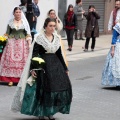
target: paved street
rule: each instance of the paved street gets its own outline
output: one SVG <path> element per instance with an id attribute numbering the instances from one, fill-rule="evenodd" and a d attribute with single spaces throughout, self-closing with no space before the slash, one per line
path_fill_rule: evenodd
<path id="1" fill-rule="evenodd" d="M 73 88 L 73 100 L 71 108 L 71 112 L 70 115 L 66 115 L 56 114 L 55 116 L 56 120 L 119 120 L 120 118 L 120 90 L 115 88 L 109 87 L 105 87 L 101 86 L 101 77 L 102 71 L 106 56 L 109 50 L 110 46 L 111 39 L 111 35 L 104 35 L 99 38 L 98 37 L 96 44 L 96 48 L 94 52 L 88 51 L 90 52 L 83 52 L 82 47 L 83 46 L 85 41 L 74 40 L 74 44 L 73 51 L 71 52 L 67 51 L 67 44 L 66 40 L 63 40 L 65 46 L 65 50 L 67 55 L 67 59 L 69 63 L 69 67 L 70 73 L 69 73 Z M 0 120 L 35 120 L 39 118 L 18 114 L 20 113 L 13 113 L 9 110 L 11 102 L 15 89 L 15 87 L 11 87 L 0 85 Z"/>
<path id="2" fill-rule="evenodd" d="M 73 48 L 72 52 L 70 52 L 66 50 L 67 48 L 67 42 L 68 41 L 64 40 L 63 41 L 65 48 L 67 56 L 67 58 L 69 62 L 72 61 L 76 61 L 82 59 L 87 59 L 99 56 L 105 55 L 107 54 L 109 49 L 111 45 L 111 40 L 112 36 L 110 35 L 101 35 L 100 37 L 96 39 L 96 44 L 95 51 L 93 52 L 91 52 L 91 46 L 90 48 L 91 44 L 91 42 L 90 40 L 89 47 L 89 51 L 87 52 L 83 52 L 82 46 L 83 47 L 85 43 L 85 40 L 81 41 L 83 40 L 74 40 L 73 44 Z"/>

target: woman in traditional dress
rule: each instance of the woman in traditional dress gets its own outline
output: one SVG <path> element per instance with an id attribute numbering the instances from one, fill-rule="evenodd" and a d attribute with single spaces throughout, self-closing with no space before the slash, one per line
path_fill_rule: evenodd
<path id="1" fill-rule="evenodd" d="M 68 75 L 68 69 L 65 63 L 61 53 L 60 37 L 56 34 L 54 32 L 56 24 L 56 23 L 55 19 L 47 18 L 45 21 L 44 26 L 45 32 L 38 35 L 35 39 L 32 45 L 33 47 L 33 52 L 31 46 L 31 51 L 26 64 L 25 68 L 21 77 L 21 79 L 17 87 L 15 95 L 12 104 L 11 109 L 14 111 L 19 111 L 23 114 L 36 116 L 41 117 L 38 119 L 44 120 L 44 116 L 48 116 L 49 120 L 54 120 L 56 119 L 52 116 L 58 112 L 65 114 L 69 114 L 70 110 L 70 107 L 72 99 L 72 90 L 70 81 Z M 44 59 L 45 63 L 44 70 L 39 71 L 35 71 L 32 63 L 30 62 L 31 58 L 31 54 L 32 52 L 32 57 L 39 57 L 43 59 Z M 29 76 L 30 72 L 35 81 L 31 86 L 27 83 L 27 79 L 30 75 Z"/>
<path id="2" fill-rule="evenodd" d="M 56 31 L 59 35 L 61 33 L 59 32 L 63 29 L 63 25 L 62 22 L 58 16 L 57 17 L 56 13 L 54 9 L 50 9 L 48 12 L 47 17 L 48 17 L 52 18 L 56 20 Z"/>
<path id="3" fill-rule="evenodd" d="M 29 46 L 30 48 L 32 37 L 31 39 L 30 29 L 27 21 L 24 15 L 19 7 L 15 7 L 13 11 L 13 13 L 12 17 L 9 22 L 7 28 L 6 34 L 4 36 L 8 37 L 7 38 L 7 42 L 2 55 L 0 63 L 0 81 L 2 81 L 7 82 L 10 87 L 11 85 L 12 87 L 13 83 L 18 83 L 25 64 L 28 56 L 29 50 Z"/>
<path id="4" fill-rule="evenodd" d="M 120 87 L 120 23 L 117 23 L 113 28 L 113 32 L 112 43 L 111 43 L 112 45 L 110 50 L 107 56 L 107 57 L 103 71 L 102 76 L 102 85 L 109 86 L 113 86 Z"/>
<path id="5" fill-rule="evenodd" d="M 54 9 L 50 9 L 48 12 L 47 17 L 48 19 L 48 17 L 51 18 L 55 19 L 56 20 L 56 24 L 55 33 L 56 33 L 61 36 L 60 33 L 63 28 L 63 24 L 59 17 L 57 16 L 55 10 Z M 64 43 L 63 45 L 62 39 L 60 40 L 61 44 L 62 54 L 66 64 L 68 67 L 68 63 L 66 57 L 66 53 L 64 47 Z"/>

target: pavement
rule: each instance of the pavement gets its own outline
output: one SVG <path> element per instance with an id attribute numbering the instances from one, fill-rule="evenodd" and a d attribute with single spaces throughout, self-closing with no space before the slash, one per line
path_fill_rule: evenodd
<path id="1" fill-rule="evenodd" d="M 93 52 L 91 50 L 91 41 L 93 40 L 90 40 L 88 52 L 84 52 L 82 48 L 83 46 L 84 48 L 85 40 L 74 40 L 73 43 L 73 49 L 72 51 L 68 51 L 67 49 L 68 48 L 67 41 L 68 40 L 63 40 L 63 42 L 66 54 L 67 60 L 69 62 L 77 61 L 78 60 L 82 59 L 86 59 L 94 57 L 102 56 L 103 55 L 107 55 L 108 52 L 111 46 L 111 43 L 112 35 L 100 35 L 100 37 L 96 38 L 96 44 L 95 48 Z"/>

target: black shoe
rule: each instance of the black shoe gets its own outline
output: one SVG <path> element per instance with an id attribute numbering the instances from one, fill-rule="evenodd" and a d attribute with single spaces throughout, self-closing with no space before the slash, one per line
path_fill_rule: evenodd
<path id="1" fill-rule="evenodd" d="M 77 38 L 75 38 L 75 40 L 80 40 Z"/>
<path id="2" fill-rule="evenodd" d="M 72 51 L 72 48 L 70 48 L 69 51 Z"/>
<path id="3" fill-rule="evenodd" d="M 116 88 L 120 90 L 120 86 L 116 86 Z"/>
<path id="4" fill-rule="evenodd" d="M 47 117 L 50 119 L 48 120 L 54 120 L 56 119 L 52 116 Z"/>
<path id="5" fill-rule="evenodd" d="M 87 52 L 88 52 L 88 49 L 85 49 L 82 51 Z"/>
<path id="6" fill-rule="evenodd" d="M 72 48 L 69 48 L 66 50 L 71 51 L 72 51 Z"/>
<path id="7" fill-rule="evenodd" d="M 80 38 L 80 40 L 86 40 L 84 38 Z"/>
<path id="8" fill-rule="evenodd" d="M 70 48 L 66 49 L 69 51 L 70 51 Z"/>
<path id="9" fill-rule="evenodd" d="M 39 117 L 39 120 L 47 120 L 43 117 Z"/>

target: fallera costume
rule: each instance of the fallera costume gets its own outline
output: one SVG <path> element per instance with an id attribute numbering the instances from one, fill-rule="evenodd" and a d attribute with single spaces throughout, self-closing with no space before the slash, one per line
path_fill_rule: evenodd
<path id="1" fill-rule="evenodd" d="M 112 44 L 113 45 L 115 46 L 114 55 L 112 58 L 111 53 L 111 48 L 107 56 L 105 64 L 102 75 L 102 85 L 111 86 L 120 86 L 120 23 L 118 23 L 113 27 L 113 31 Z"/>
<path id="2" fill-rule="evenodd" d="M 55 34 L 53 34 L 54 37 L 52 42 L 49 41 L 46 37 L 44 33 L 43 34 L 39 34 L 35 39 L 32 45 L 33 47 L 33 51 L 31 47 L 31 51 L 28 58 L 28 62 L 26 63 L 25 68 L 21 77 L 21 79 L 19 83 L 18 84 L 16 91 L 11 108 L 14 111 L 19 111 L 23 114 L 37 116 L 48 116 L 53 115 L 58 112 L 65 114 L 69 114 L 70 110 L 70 107 L 72 99 L 72 90 L 70 81 L 68 75 L 64 72 L 68 70 L 66 65 L 63 59 L 61 52 L 60 42 L 60 38 Z M 30 72 L 33 68 L 33 67 L 30 61 L 31 57 L 41 57 L 45 62 L 44 71 L 40 71 L 36 73 L 39 74 L 39 75 L 35 81 L 31 87 L 27 82 L 28 77 L 30 76 Z M 26 76 L 27 73 L 27 78 Z"/>
<path id="3" fill-rule="evenodd" d="M 26 30 L 25 23 L 26 24 L 24 20 L 22 20 L 22 24 L 21 24 L 18 29 L 14 24 L 14 19 L 11 19 L 9 22 L 5 36 L 9 38 L 8 39 L 2 55 L 0 63 L 0 81 L 9 82 L 19 83 L 18 82 L 22 72 L 28 56 L 29 50 L 28 40 L 32 40 L 31 37 L 29 30 L 27 32 L 28 27 Z"/>

